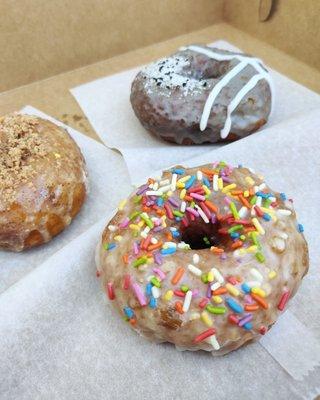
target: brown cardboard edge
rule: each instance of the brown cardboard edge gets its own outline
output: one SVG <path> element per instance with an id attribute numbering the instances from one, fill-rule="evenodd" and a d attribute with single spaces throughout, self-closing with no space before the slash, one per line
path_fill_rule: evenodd
<path id="1" fill-rule="evenodd" d="M 198 31 L 193 32 L 142 48 L 78 69 L 57 75 L 53 77 L 11 90 L 0 94 L 0 114 L 11 112 L 29 104 L 75 128 L 84 133 L 88 136 L 99 140 L 93 129 L 68 89 L 78 85 L 146 63 L 175 51 L 179 46 L 190 43 L 208 43 L 220 39 L 225 39 L 245 51 L 263 59 L 266 64 L 294 80 L 315 91 L 320 93 L 320 72 L 298 60 L 263 42 L 225 23 L 219 23 Z"/>

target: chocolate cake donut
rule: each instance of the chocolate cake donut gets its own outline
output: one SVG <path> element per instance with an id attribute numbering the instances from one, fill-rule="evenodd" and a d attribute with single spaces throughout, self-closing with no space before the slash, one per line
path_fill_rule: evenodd
<path id="1" fill-rule="evenodd" d="M 236 140 L 254 132 L 267 122 L 271 109 L 272 98 L 271 85 L 271 78 L 262 61 L 245 54 L 235 53 L 205 46 L 197 46 L 193 45 L 181 49 L 170 57 L 161 59 L 144 68 L 135 78 L 132 84 L 130 100 L 134 111 L 141 123 L 148 131 L 165 140 L 181 144 L 197 144 Z"/>
<path id="2" fill-rule="evenodd" d="M 21 251 L 47 242 L 67 227 L 80 210 L 86 197 L 87 191 L 87 174 L 84 159 L 78 147 L 66 130 L 47 120 L 34 116 L 15 114 L 8 114 L 0 119 L 0 248 L 15 251 Z"/>
<path id="3" fill-rule="evenodd" d="M 303 228 L 297 221 L 292 202 L 285 194 L 272 191 L 260 176 L 243 167 L 232 168 L 222 162 L 186 169 L 179 166 L 164 172 L 160 180 L 151 179 L 140 187 L 125 201 L 121 203 L 117 212 L 105 229 L 97 249 L 97 268 L 105 289 L 114 306 L 134 330 L 150 340 L 158 342 L 170 342 L 182 349 L 211 351 L 213 355 L 225 354 L 253 340 L 257 340 L 270 329 L 295 293 L 308 269 L 308 248 L 302 232 Z"/>

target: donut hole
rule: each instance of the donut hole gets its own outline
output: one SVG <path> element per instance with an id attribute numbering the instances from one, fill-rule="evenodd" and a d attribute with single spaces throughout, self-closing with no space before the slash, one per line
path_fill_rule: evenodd
<path id="1" fill-rule="evenodd" d="M 224 249 L 227 245 L 226 241 L 226 237 L 219 233 L 219 229 L 221 228 L 221 224 L 219 222 L 213 223 L 206 223 L 201 219 L 198 218 L 193 221 L 191 221 L 187 227 L 183 226 L 182 225 L 180 229 L 181 233 L 181 238 L 185 243 L 189 244 L 190 248 L 194 250 L 199 250 L 209 248 L 212 246 L 216 246 Z"/>
<path id="2" fill-rule="evenodd" d="M 207 85 L 207 80 L 214 79 L 218 79 L 222 77 L 227 71 L 228 63 L 224 62 L 220 62 L 220 63 L 210 60 L 209 62 L 200 63 L 198 62 L 191 68 L 187 70 L 185 76 L 183 72 L 181 74 L 187 78 L 191 78 L 199 81 L 203 81 L 202 83 L 203 87 Z"/>
<path id="3" fill-rule="evenodd" d="M 206 83 L 205 81 L 209 79 L 216 79 L 220 78 L 223 74 L 218 68 L 214 67 L 206 67 L 208 68 L 191 70 L 190 77 L 199 81 L 204 81 L 203 84 L 207 84 Z"/>
<path id="4" fill-rule="evenodd" d="M 209 67 L 203 70 L 202 73 L 201 80 L 213 79 L 217 79 L 221 77 L 224 73 L 224 71 L 222 71 L 218 68 L 216 66 L 214 67 Z"/>

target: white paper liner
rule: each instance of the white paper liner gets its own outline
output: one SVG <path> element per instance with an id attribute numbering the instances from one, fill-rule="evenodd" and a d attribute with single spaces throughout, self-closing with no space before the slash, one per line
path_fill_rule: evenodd
<path id="1" fill-rule="evenodd" d="M 316 316 L 320 314 L 320 307 L 318 303 L 318 292 L 320 288 L 318 267 L 320 260 L 318 238 L 315 232 L 319 231 L 320 221 L 319 215 L 314 215 L 315 204 L 319 204 L 320 198 L 320 178 L 316 171 L 320 171 L 319 153 L 320 149 L 320 116 L 319 111 L 313 111 L 303 116 L 294 118 L 258 133 L 254 136 L 242 140 L 188 161 L 187 166 L 196 166 L 215 160 L 223 160 L 232 164 L 236 162 L 251 167 L 264 175 L 269 185 L 276 190 L 282 191 L 294 199 L 295 206 L 300 222 L 303 221 L 306 230 L 305 234 L 309 245 L 310 257 L 310 269 L 297 294 L 290 304 L 290 309 L 294 312 L 295 316 L 289 311 L 280 319 L 279 328 L 273 328 L 270 333 L 260 343 L 269 353 L 290 375 L 299 380 L 303 379 L 318 366 L 316 373 L 320 379 L 320 338 L 319 331 L 320 323 Z"/>
<path id="2" fill-rule="evenodd" d="M 310 270 L 294 299 L 289 304 L 290 313 L 306 327 L 308 333 L 301 338 L 300 334 L 301 353 L 309 357 L 310 351 L 315 350 L 312 359 L 301 362 L 297 359 L 292 364 L 292 356 L 281 347 L 281 360 L 276 362 L 277 353 L 272 356 L 258 343 L 247 346 L 224 357 L 216 359 L 205 353 L 177 352 L 173 346 L 151 344 L 131 331 L 107 302 L 95 277 L 94 250 L 107 219 L 103 219 L 60 249 L 17 283 L 6 290 L 0 297 L 0 344 L 1 352 L 0 375 L 0 399 L 28 399 L 47 398 L 54 399 L 105 398 L 140 399 L 155 393 L 161 398 L 212 399 L 213 395 L 218 398 L 275 399 L 292 399 L 311 398 L 319 385 L 319 367 L 314 368 L 317 362 L 318 352 L 316 346 L 304 340 L 310 336 L 319 341 L 319 310 L 318 295 L 320 288 L 318 267 L 320 260 L 317 232 L 320 222 L 319 213 L 314 212 L 319 200 L 319 140 L 320 120 L 318 112 L 312 112 L 301 118 L 292 119 L 287 122 L 194 160 L 190 160 L 190 164 L 196 165 L 222 158 L 233 164 L 243 163 L 265 174 L 267 182 L 274 188 L 293 196 L 300 220 L 305 225 L 311 260 Z M 114 192 L 115 197 L 121 188 L 113 180 L 106 182 L 105 190 Z M 106 218 L 113 208 L 108 201 L 105 213 Z M 273 334 L 276 325 L 266 337 Z M 288 328 L 282 325 L 281 331 Z M 282 346 L 287 346 L 288 339 Z"/>
<path id="3" fill-rule="evenodd" d="M 286 311 L 277 321 L 269 335 L 265 335 L 259 342 L 280 365 L 292 376 L 296 379 L 302 379 L 310 372 L 320 365 L 320 343 L 308 328 L 299 321 L 290 311 Z"/>
<path id="4" fill-rule="evenodd" d="M 139 183 L 144 176 L 146 171 L 152 172 L 172 164 L 182 162 L 211 150 L 221 148 L 221 144 L 197 146 L 181 146 L 168 143 L 151 135 L 143 128 L 133 112 L 129 99 L 132 81 L 137 73 L 141 70 L 142 66 L 90 82 L 72 89 L 71 91 L 97 133 L 108 147 L 117 149 L 124 155 L 132 183 Z M 304 113 L 316 108 L 320 108 L 320 96 L 273 70 L 270 70 L 274 83 L 275 94 L 274 109 L 267 125 L 262 130 L 273 127 L 298 113 Z M 229 50 L 238 51 L 240 50 L 225 41 L 217 41 L 209 45 Z"/>
<path id="5" fill-rule="evenodd" d="M 300 399 L 315 391 L 313 382 L 293 380 L 258 343 L 249 345 L 224 357 L 214 358 L 207 352 L 178 352 L 172 345 L 166 344 L 159 345 L 149 342 L 130 330 L 126 323 L 121 320 L 101 290 L 99 281 L 95 278 L 94 250 L 106 221 L 104 218 L 55 254 L 0 296 L 0 344 L 1 352 L 0 375 L 0 399 L 47 399 L 141 399 L 152 396 L 162 399 L 174 398 L 193 399 L 197 397 L 204 399 L 220 398 L 271 399 Z"/>
<path id="6" fill-rule="evenodd" d="M 306 400 L 319 400 L 320 392 L 320 386 L 319 386 L 313 390 L 310 391 L 307 395 L 303 396 L 303 399 Z"/>
<path id="7" fill-rule="evenodd" d="M 89 177 L 89 184 L 90 192 L 80 213 L 64 231 L 51 241 L 44 245 L 22 253 L 13 253 L 0 250 L 0 293 L 20 279 L 27 273 L 40 264 L 47 258 L 53 254 L 96 222 L 109 210 L 116 207 L 119 201 L 126 196 L 130 188 L 126 167 L 121 156 L 96 141 L 91 139 L 71 128 L 66 126 L 43 113 L 33 107 L 27 106 L 21 112 L 37 115 L 49 119 L 53 122 L 65 127 L 80 147 L 86 161 Z M 116 186 L 117 190 L 113 190 Z"/>

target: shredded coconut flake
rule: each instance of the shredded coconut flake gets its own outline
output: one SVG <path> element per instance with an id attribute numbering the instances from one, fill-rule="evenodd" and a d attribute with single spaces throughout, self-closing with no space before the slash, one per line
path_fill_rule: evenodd
<path id="1" fill-rule="evenodd" d="M 201 88 L 204 84 L 204 83 L 192 77 L 183 69 L 190 66 L 190 60 L 185 56 L 172 56 L 172 57 L 160 59 L 156 62 L 149 65 L 142 70 L 142 73 L 146 79 L 145 88 L 149 93 L 152 92 L 155 87 L 165 88 L 171 90 L 178 88 L 182 89 L 184 95 Z"/>

